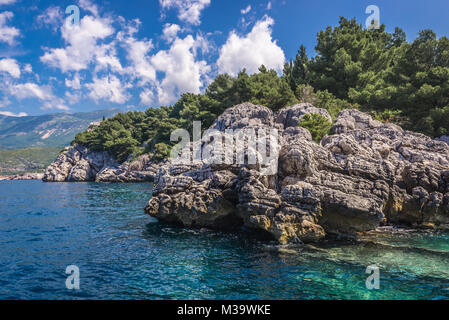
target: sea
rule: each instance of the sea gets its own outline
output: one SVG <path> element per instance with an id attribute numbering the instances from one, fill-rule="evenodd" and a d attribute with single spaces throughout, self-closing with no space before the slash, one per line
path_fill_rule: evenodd
<path id="1" fill-rule="evenodd" d="M 90 299 L 135 299 L 139 300 L 176 299 L 248 299 L 253 300 L 301 299 L 361 299 L 366 300 L 415 299 L 449 299 L 449 234 L 406 230 L 379 233 L 357 241 L 331 239 L 319 244 L 280 245 L 275 242 L 243 229 L 238 232 L 221 232 L 204 229 L 191 229 L 164 224 L 145 214 L 143 209 L 151 197 L 152 184 L 46 183 L 39 181 L 2 181 L 0 185 L 0 299 Z"/>

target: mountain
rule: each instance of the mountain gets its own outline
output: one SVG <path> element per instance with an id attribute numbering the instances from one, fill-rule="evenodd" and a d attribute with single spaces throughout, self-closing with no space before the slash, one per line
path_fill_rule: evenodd
<path id="1" fill-rule="evenodd" d="M 13 175 L 21 173 L 39 172 L 43 172 L 48 165 L 52 163 L 57 157 L 62 148 L 60 147 L 48 147 L 44 148 L 29 148 L 13 150 L 0 150 L 0 175 Z"/>
<path id="2" fill-rule="evenodd" d="M 0 115 L 0 150 L 12 150 L 30 148 L 63 147 L 69 145 L 77 133 L 85 131 L 89 126 L 93 122 L 101 121 L 103 117 L 108 118 L 120 112 L 120 109 L 111 108 L 103 110 L 91 112 L 70 114 L 68 113 L 61 113 L 38 116 L 14 117 L 4 116 Z"/>

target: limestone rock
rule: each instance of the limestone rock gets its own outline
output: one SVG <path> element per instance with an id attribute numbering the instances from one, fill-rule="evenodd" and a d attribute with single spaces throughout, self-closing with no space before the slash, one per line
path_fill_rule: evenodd
<path id="1" fill-rule="evenodd" d="M 106 152 L 94 152 L 76 144 L 75 146 L 68 148 L 62 153 L 58 157 L 47 169 L 42 180 L 49 182 L 84 182 L 88 181 L 107 182 L 138 182 L 153 181 L 156 174 L 159 168 L 160 164 L 152 161 L 150 155 L 143 155 L 137 159 L 131 160 L 122 164 L 118 164 L 113 157 Z"/>
<path id="2" fill-rule="evenodd" d="M 296 127 L 299 121 L 306 113 L 319 113 L 330 119 L 326 110 L 316 108 L 309 104 L 302 104 L 284 108 L 275 114 L 267 108 L 246 103 L 227 109 L 210 128 L 224 132 L 229 129 L 264 128 L 279 130 L 278 157 L 274 158 L 276 170 L 272 175 L 262 171 L 262 166 L 239 163 L 217 165 L 203 161 L 193 164 L 176 165 L 168 162 L 158 172 L 152 198 L 146 208 L 146 212 L 161 220 L 187 226 L 220 228 L 234 224 L 236 228 L 242 225 L 271 234 L 273 238 L 282 243 L 303 241 L 308 242 L 318 241 L 330 234 L 350 237 L 359 232 L 368 231 L 387 224 L 406 224 L 418 227 L 437 228 L 449 225 L 449 145 L 444 142 L 432 139 L 423 135 L 407 131 L 393 124 L 384 124 L 357 110 L 343 110 L 333 125 L 333 135 L 327 136 L 318 144 L 313 141 L 307 129 Z M 210 146 L 209 141 L 202 141 L 202 147 Z M 223 150 L 211 150 L 219 153 Z"/>

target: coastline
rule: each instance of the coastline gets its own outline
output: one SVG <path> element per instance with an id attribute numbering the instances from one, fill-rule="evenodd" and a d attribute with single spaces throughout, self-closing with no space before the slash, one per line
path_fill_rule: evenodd
<path id="1" fill-rule="evenodd" d="M 41 179 L 45 176 L 44 175 L 43 173 L 20 173 L 22 174 L 8 175 L 0 175 L 0 181 L 11 181 L 30 180 L 43 180 Z"/>
<path id="2" fill-rule="evenodd" d="M 254 129 L 279 130 L 279 139 L 273 150 L 279 155 L 265 165 L 200 163 L 181 164 L 171 161 L 156 162 L 147 154 L 120 164 L 107 152 L 95 152 L 77 144 L 68 148 L 45 171 L 43 182 L 154 182 L 153 194 L 144 211 L 160 221 L 192 228 L 207 228 L 221 230 L 243 226 L 269 234 L 280 243 L 319 242 L 332 235 L 351 239 L 357 233 L 375 230 L 379 227 L 405 225 L 416 229 L 445 230 L 449 225 L 449 146 L 445 143 L 421 134 L 407 131 L 396 125 L 377 121 L 367 114 L 354 109 L 342 111 L 333 123 L 332 132 L 319 141 L 314 141 L 308 129 L 299 126 L 300 119 L 307 114 L 320 114 L 331 120 L 327 111 L 306 103 L 290 106 L 274 112 L 263 106 L 244 103 L 227 109 L 214 123 L 211 128 L 223 132 L 230 129 Z M 213 150 L 216 145 L 203 139 L 201 149 Z M 276 168 L 273 172 L 266 172 L 266 168 Z"/>

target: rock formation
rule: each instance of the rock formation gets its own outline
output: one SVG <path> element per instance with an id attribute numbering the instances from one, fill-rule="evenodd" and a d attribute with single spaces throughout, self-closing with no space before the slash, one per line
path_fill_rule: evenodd
<path id="1" fill-rule="evenodd" d="M 26 180 L 40 180 L 43 178 L 43 174 L 41 173 L 22 173 L 24 174 L 8 175 L 0 175 L 0 181 L 7 181 Z"/>
<path id="2" fill-rule="evenodd" d="M 264 166 L 257 164 L 216 163 L 203 160 L 188 164 L 167 163 L 160 168 L 156 178 L 152 198 L 145 209 L 147 213 L 160 220 L 192 227 L 226 228 L 243 226 L 269 233 L 275 239 L 282 243 L 319 241 L 328 235 L 352 236 L 359 232 L 368 231 L 387 224 L 402 224 L 428 228 L 442 228 L 449 225 L 449 147 L 445 142 L 434 140 L 421 134 L 406 131 L 396 125 L 382 123 L 357 110 L 345 110 L 340 113 L 332 128 L 333 134 L 323 138 L 320 144 L 314 143 L 308 130 L 297 126 L 300 119 L 305 113 L 319 113 L 331 119 L 326 110 L 316 108 L 309 104 L 301 104 L 285 108 L 276 113 L 265 107 L 247 103 L 227 109 L 215 122 L 211 128 L 224 133 L 230 129 L 278 129 L 278 156 L 273 160 L 277 170 L 270 174 L 264 173 Z M 82 169 L 83 174 L 69 166 L 62 166 L 63 174 L 52 174 L 57 177 L 86 175 L 95 176 L 88 170 Z M 200 153 L 207 148 L 222 156 L 222 150 L 214 150 L 209 139 L 202 139 Z M 88 159 L 81 166 L 87 168 Z"/>
<path id="3" fill-rule="evenodd" d="M 153 162 L 149 155 L 143 155 L 137 159 L 128 161 L 122 164 L 118 164 L 113 157 L 106 152 L 99 152 L 89 151 L 87 148 L 77 145 L 66 149 L 46 170 L 42 181 L 51 182 L 84 182 L 88 181 L 107 182 L 138 182 L 153 181 L 154 178 L 159 168 L 159 164 Z"/>

